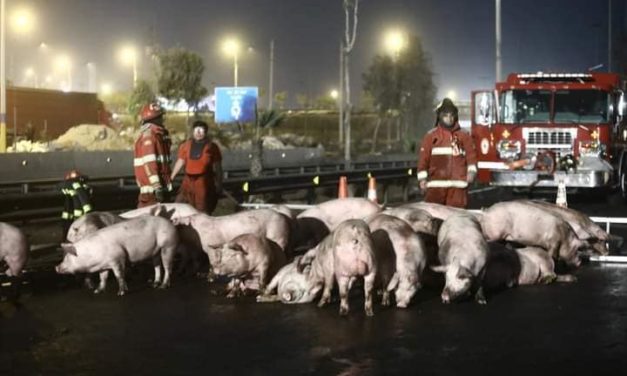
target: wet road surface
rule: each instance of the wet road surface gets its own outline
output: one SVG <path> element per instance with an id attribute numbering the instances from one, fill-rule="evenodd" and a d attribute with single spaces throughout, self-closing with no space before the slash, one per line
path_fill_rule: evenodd
<path id="1" fill-rule="evenodd" d="M 153 375 L 234 374 L 251 375 L 304 374 L 346 375 L 397 374 L 455 375 L 464 374 L 581 374 L 588 371 L 598 374 L 623 374 L 627 363 L 627 267 L 586 265 L 577 272 L 578 283 L 516 288 L 491 295 L 486 307 L 471 302 L 443 305 L 436 290 L 426 289 L 420 292 L 411 307 L 405 310 L 375 306 L 375 317 L 369 318 L 363 314 L 363 301 L 356 290 L 351 300 L 351 312 L 348 318 L 338 317 L 338 302 L 320 310 L 314 305 L 289 306 L 278 303 L 256 303 L 252 297 L 231 300 L 215 295 L 216 288 L 200 280 L 177 280 L 170 290 L 152 290 L 137 273 L 130 281 L 131 292 L 126 297 L 117 298 L 115 280 L 104 295 L 94 296 L 73 279 L 53 276 L 34 281 L 18 308 L 7 302 L 0 303 L 0 374 Z"/>
<path id="2" fill-rule="evenodd" d="M 229 375 L 291 375 L 306 374 L 339 375 L 410 374 L 437 375 L 484 374 L 515 375 L 565 374 L 622 375 L 627 368 L 627 266 L 586 264 L 575 273 L 579 280 L 573 284 L 521 287 L 489 295 L 487 307 L 470 302 L 442 305 L 437 288 L 421 290 L 408 310 L 376 306 L 374 318 L 365 317 L 359 287 L 353 289 L 350 316 L 339 318 L 337 300 L 322 310 L 312 304 L 295 306 L 255 303 L 253 296 L 231 300 L 220 295 L 222 285 L 211 285 L 201 280 L 176 278 L 170 290 L 154 290 L 148 287 L 145 270 L 133 271 L 129 279 L 130 294 L 121 298 L 114 295 L 118 284 L 111 278 L 106 293 L 95 297 L 73 277 L 57 276 L 51 271 L 55 257 L 39 260 L 42 270 L 32 274 L 18 305 L 5 301 L 0 302 L 0 375 L 189 375 L 206 374 Z M 592 215 L 625 216 L 627 207 L 620 203 L 612 205 L 603 200 L 580 202 L 569 200 L 570 206 Z M 477 208 L 510 198 L 498 192 L 488 191 L 473 198 L 472 205 Z M 627 235 L 626 226 L 615 226 L 620 235 Z"/>

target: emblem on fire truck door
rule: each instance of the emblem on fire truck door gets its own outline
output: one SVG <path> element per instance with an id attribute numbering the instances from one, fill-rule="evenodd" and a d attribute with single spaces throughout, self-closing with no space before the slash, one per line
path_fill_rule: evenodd
<path id="1" fill-rule="evenodd" d="M 484 155 L 488 154 L 489 148 L 489 143 L 488 139 L 484 138 L 481 141 L 480 145 L 481 153 Z"/>

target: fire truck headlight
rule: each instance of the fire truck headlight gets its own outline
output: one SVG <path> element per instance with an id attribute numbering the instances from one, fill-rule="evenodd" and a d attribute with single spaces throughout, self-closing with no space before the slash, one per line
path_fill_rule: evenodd
<path id="1" fill-rule="evenodd" d="M 597 140 L 592 140 L 588 141 L 581 141 L 579 144 L 579 152 L 580 156 L 595 156 L 600 157 L 604 153 L 606 149 L 606 145 L 598 142 Z"/>
<path id="2" fill-rule="evenodd" d="M 519 159 L 521 152 L 521 141 L 505 140 L 501 140 L 497 145 L 497 151 L 501 159 L 512 160 Z"/>

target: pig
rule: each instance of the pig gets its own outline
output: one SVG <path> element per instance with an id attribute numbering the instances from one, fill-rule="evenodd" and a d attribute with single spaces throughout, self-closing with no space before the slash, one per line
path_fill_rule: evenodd
<path id="1" fill-rule="evenodd" d="M 456 214 L 468 214 L 473 216 L 478 219 L 481 217 L 481 213 L 477 212 L 473 212 L 463 209 L 448 206 L 434 203 L 422 202 L 416 202 L 402 205 L 399 207 L 404 208 L 420 209 L 429 213 L 432 217 L 437 218 L 443 221 L 447 219 L 450 216 Z"/>
<path id="2" fill-rule="evenodd" d="M 224 275 L 235 280 L 234 289 L 229 292 L 228 297 L 236 297 L 240 292 L 239 285 L 243 283 L 246 289 L 263 291 L 270 280 L 286 262 L 286 258 L 282 249 L 275 243 L 257 235 L 253 234 L 244 234 L 236 237 L 225 244 L 222 248 L 215 251 L 215 257 L 213 266 L 213 270 L 216 275 Z"/>
<path id="3" fill-rule="evenodd" d="M 100 229 L 122 221 L 125 219 L 110 212 L 99 212 L 95 211 L 86 214 L 75 220 L 70 227 L 67 234 L 67 240 L 73 243 L 78 241 L 84 237 Z"/>
<path id="4" fill-rule="evenodd" d="M 406 308 L 415 294 L 421 287 L 421 277 L 427 262 L 424 243 L 406 222 L 398 218 L 385 214 L 378 214 L 368 222 L 372 234 L 372 238 L 376 249 L 378 269 L 381 270 L 386 263 L 382 259 L 386 256 L 381 252 L 387 248 L 392 248 L 394 264 L 394 271 L 389 283 L 385 287 L 386 291 L 394 291 L 397 307 Z M 384 292 L 384 304 L 386 296 Z"/>
<path id="5" fill-rule="evenodd" d="M 307 252 L 301 259 L 298 268 L 302 271 L 307 264 L 311 266 L 309 275 L 311 283 L 313 289 L 323 286 L 323 293 L 318 305 L 320 308 L 330 301 L 332 288 L 335 280 L 337 280 L 340 296 L 340 315 L 345 316 L 349 313 L 348 292 L 356 277 L 364 277 L 365 312 L 367 316 L 374 316 L 372 294 L 377 273 L 377 268 L 374 247 L 368 226 L 363 220 L 353 219 L 341 223 L 316 247 Z"/>
<path id="6" fill-rule="evenodd" d="M 481 227 L 477 219 L 469 214 L 455 214 L 448 217 L 442 224 L 437 238 L 439 250 L 438 257 L 441 265 L 432 267 L 433 271 L 445 273 L 445 285 L 441 295 L 442 302 L 446 304 L 464 297 L 475 291 L 474 299 L 480 304 L 487 304 L 482 285 L 488 254 L 488 245 L 482 234 Z"/>
<path id="7" fill-rule="evenodd" d="M 321 220 L 327 227 L 332 232 L 338 225 L 346 220 L 353 219 L 363 219 L 381 211 L 381 207 L 377 204 L 364 198 L 345 198 L 341 199 L 336 199 L 325 202 L 302 212 L 297 216 L 298 219 L 305 218 L 315 218 Z"/>
<path id="8" fill-rule="evenodd" d="M 181 230 L 186 231 L 185 241 L 197 248 L 201 249 L 208 255 L 210 266 L 208 280 L 213 281 L 213 274 L 210 267 L 216 262 L 215 250 L 236 237 L 240 235 L 249 233 L 264 237 L 274 242 L 285 252 L 289 241 L 290 225 L 288 217 L 271 209 L 256 209 L 223 216 L 214 217 L 201 213 L 185 217 L 174 219 L 173 223 Z"/>
<path id="9" fill-rule="evenodd" d="M 579 239 L 585 241 L 589 246 L 591 250 L 599 254 L 604 255 L 610 254 L 606 242 L 612 241 L 617 243 L 619 248 L 622 243 L 622 238 L 608 234 L 596 224 L 590 220 L 590 218 L 584 214 L 569 208 L 560 207 L 556 205 L 542 201 L 532 200 L 520 200 L 521 203 L 525 203 L 543 208 L 567 222 L 571 227 Z"/>
<path id="10" fill-rule="evenodd" d="M 490 241 L 488 258 L 483 285 L 486 290 L 493 290 L 505 287 L 510 288 L 519 285 L 548 284 L 555 281 L 562 282 L 573 282 L 577 280 L 573 275 L 557 275 L 554 270 L 555 265 L 553 260 L 544 249 L 536 247 L 515 248 Z"/>
<path id="11" fill-rule="evenodd" d="M 149 216 L 143 216 L 106 227 L 94 233 L 87 236 L 75 243 L 63 243 L 62 247 L 65 252 L 64 260 L 54 269 L 60 274 L 89 273 L 100 272 L 100 283 L 93 293 L 99 293 L 105 290 L 109 270 L 112 270 L 118 282 L 118 295 L 123 296 L 128 290 L 125 280 L 125 273 L 127 262 L 134 263 L 149 259 L 153 260 L 155 275 L 153 287 L 167 288 L 170 284 L 170 277 L 174 255 L 178 244 L 178 234 L 173 224 L 165 218 Z M 165 270 L 163 281 L 161 283 L 161 262 Z"/>
<path id="12" fill-rule="evenodd" d="M 408 207 L 396 207 L 384 210 L 383 214 L 391 215 L 405 221 L 410 225 L 414 232 L 437 236 L 442 220 L 434 217 L 425 210 Z"/>
<path id="13" fill-rule="evenodd" d="M 189 204 L 181 203 L 159 203 L 157 204 L 132 210 L 120 214 L 120 217 L 127 219 L 134 218 L 145 215 L 156 215 L 172 220 L 200 213 L 199 211 Z"/>
<path id="14" fill-rule="evenodd" d="M 516 201 L 496 203 L 485 211 L 481 220 L 482 231 L 488 241 L 505 241 L 516 242 L 526 246 L 534 246 L 544 248 L 554 260 L 561 259 L 569 266 L 578 267 L 581 262 L 576 251 L 585 246 L 585 242 L 579 239 L 568 224 L 564 220 L 541 207 Z"/>
<path id="15" fill-rule="evenodd" d="M 6 262 L 8 269 L 4 273 L 10 277 L 19 277 L 21 274 L 29 258 L 29 244 L 26 237 L 20 229 L 7 223 L 0 222 L 0 261 Z"/>
<path id="16" fill-rule="evenodd" d="M 286 304 L 294 304 L 311 303 L 316 297 L 322 288 L 320 285 L 316 288 L 312 286 L 309 277 L 310 267 L 306 267 L 303 271 L 298 271 L 298 265 L 302 256 L 297 256 L 292 262 L 282 267 L 263 291 L 264 292 L 256 297 L 257 302 L 273 302 L 280 301 Z M 276 294 L 272 293 L 276 290 Z"/>

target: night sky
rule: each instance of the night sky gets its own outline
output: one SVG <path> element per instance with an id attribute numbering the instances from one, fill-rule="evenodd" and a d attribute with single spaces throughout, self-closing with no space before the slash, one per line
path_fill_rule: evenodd
<path id="1" fill-rule="evenodd" d="M 229 86 L 232 82 L 232 62 L 220 52 L 220 41 L 226 36 L 235 35 L 252 49 L 240 57 L 240 84 L 267 87 L 269 42 L 275 38 L 275 91 L 287 90 L 292 104 L 297 93 L 319 96 L 338 86 L 338 46 L 344 22 L 341 0 L 97 0 L 7 0 L 8 13 L 18 5 L 28 5 L 37 15 L 37 28 L 30 36 L 16 35 L 9 30 L 8 54 L 13 56 L 13 66 L 8 68 L 17 83 L 22 82 L 24 69 L 30 65 L 37 70 L 41 81 L 50 71 L 54 54 L 65 50 L 73 58 L 74 88 L 87 90 L 87 62 L 96 62 L 98 82 L 111 82 L 117 89 L 130 87 L 132 79 L 131 70 L 118 63 L 116 52 L 126 41 L 142 47 L 154 37 L 164 48 L 179 45 L 196 51 L 206 60 L 206 86 Z M 472 89 L 491 87 L 494 81 L 494 0 L 361 0 L 357 42 L 351 60 L 353 90 L 358 98 L 362 86 L 361 75 L 375 54 L 383 52 L 382 36 L 387 29 L 396 26 L 421 37 L 430 55 L 440 96 L 453 89 L 465 100 Z M 598 64 L 607 64 L 608 0 L 502 0 L 503 72 L 549 70 L 581 71 Z M 616 41 L 625 30 L 625 0 L 612 0 L 615 11 L 613 22 Z M 51 46 L 47 54 L 37 48 L 42 41 Z"/>

